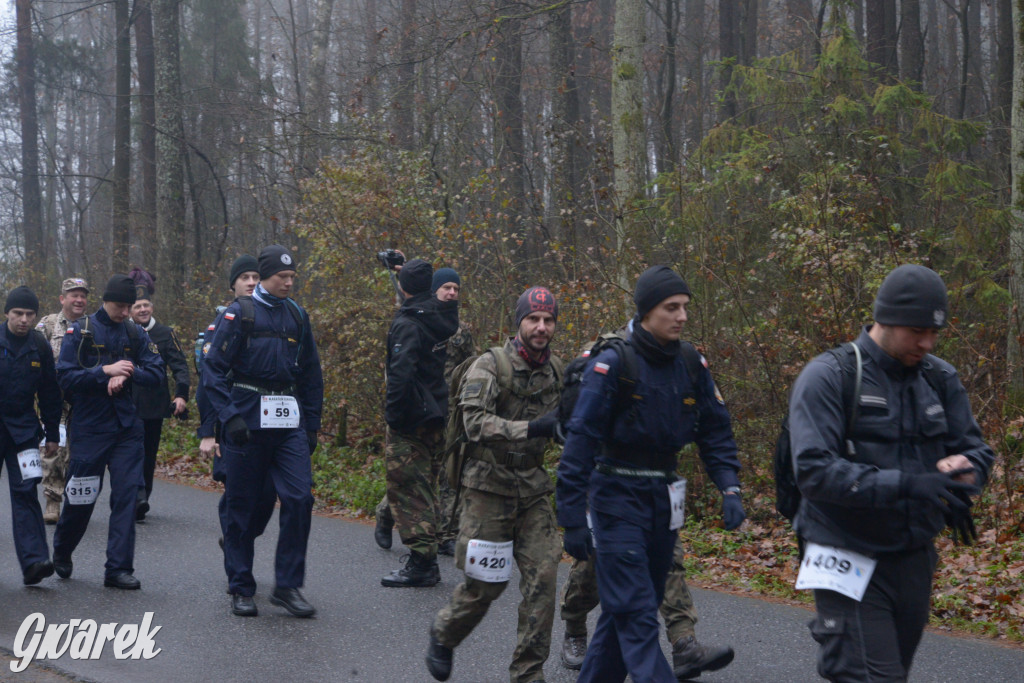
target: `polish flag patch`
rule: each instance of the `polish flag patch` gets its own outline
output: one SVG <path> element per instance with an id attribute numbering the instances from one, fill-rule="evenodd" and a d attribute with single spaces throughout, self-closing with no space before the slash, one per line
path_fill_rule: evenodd
<path id="1" fill-rule="evenodd" d="M 235 318 L 235 314 L 233 313 L 225 313 L 224 317 L 226 320 L 233 321 Z"/>
<path id="2" fill-rule="evenodd" d="M 607 375 L 609 368 L 608 364 L 602 363 L 595 363 L 594 367 L 594 371 L 598 373 L 603 375 Z"/>
<path id="3" fill-rule="evenodd" d="M 209 332 L 209 330 L 213 330 L 215 329 L 215 325 L 214 324 L 210 324 L 207 329 Z"/>
<path id="4" fill-rule="evenodd" d="M 69 327 L 66 331 L 65 333 L 68 334 L 73 334 L 73 329 Z"/>

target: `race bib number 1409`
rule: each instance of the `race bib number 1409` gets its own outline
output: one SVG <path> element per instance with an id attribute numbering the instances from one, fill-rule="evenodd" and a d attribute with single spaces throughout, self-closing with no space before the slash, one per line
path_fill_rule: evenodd
<path id="1" fill-rule="evenodd" d="M 835 591 L 859 602 L 862 598 L 877 564 L 875 559 L 847 550 L 808 542 L 795 586 L 797 590 L 808 589 L 822 589 Z"/>

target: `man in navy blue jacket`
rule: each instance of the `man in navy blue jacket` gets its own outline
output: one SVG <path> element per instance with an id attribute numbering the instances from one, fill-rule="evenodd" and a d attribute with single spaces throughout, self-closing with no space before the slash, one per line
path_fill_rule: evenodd
<path id="1" fill-rule="evenodd" d="M 136 296 L 135 284 L 128 275 L 113 275 L 103 293 L 103 305 L 97 312 L 78 321 L 67 331 L 57 366 L 58 380 L 71 409 L 69 440 L 74 445 L 69 463 L 64 505 L 54 535 L 53 563 L 58 576 L 68 579 L 72 572 L 72 554 L 85 533 L 101 488 L 105 469 L 109 470 L 111 487 L 107 551 L 104 586 L 122 589 L 138 589 L 141 583 L 134 577 L 135 513 L 138 490 L 143 484 L 143 427 L 132 398 L 132 385 L 153 386 L 164 380 L 163 362 L 149 336 L 128 317 Z"/>
<path id="2" fill-rule="evenodd" d="M 4 388 L 0 401 L 0 467 L 6 464 L 10 491 L 15 547 L 26 585 L 32 585 L 53 574 L 42 514 L 37 495 L 37 486 L 43 474 L 38 446 L 44 432 L 33 407 L 37 397 L 45 430 L 46 450 L 52 455 L 56 453 L 59 441 L 59 424 L 62 406 L 61 392 L 56 379 L 54 363 L 48 344 L 42 334 L 33 329 L 39 306 L 38 298 L 29 288 L 22 286 L 10 291 L 5 304 L 6 323 L 0 331 L 0 383 Z"/>
<path id="3" fill-rule="evenodd" d="M 311 617 L 316 609 L 299 592 L 304 582 L 306 553 L 313 504 L 311 456 L 316 447 L 323 401 L 323 382 L 319 356 L 307 313 L 289 297 L 296 275 L 294 259 L 285 247 L 274 245 L 262 249 L 258 262 L 260 281 L 253 293 L 253 319 L 245 322 L 240 300 L 229 305 L 215 331 L 203 366 L 202 386 L 221 423 L 221 447 L 226 467 L 227 526 L 224 541 L 225 568 L 232 597 L 232 612 L 239 616 L 257 616 L 253 572 L 254 542 L 259 526 L 255 521 L 264 494 L 266 477 L 270 477 L 281 502 L 280 527 L 275 566 L 276 585 L 269 600 L 298 617 Z"/>
<path id="4" fill-rule="evenodd" d="M 706 367 L 698 377 L 690 377 L 682 354 L 680 337 L 691 293 L 685 281 L 667 267 L 659 266 L 646 270 L 638 279 L 634 295 L 637 311 L 626 352 L 634 354 L 637 375 L 626 406 L 620 396 L 620 357 L 613 348 L 600 353 L 586 369 L 559 467 L 556 494 L 559 522 L 565 529 L 564 549 L 576 559 L 587 559 L 596 549 L 598 586 L 602 612 L 577 681 L 622 681 L 629 673 L 635 681 L 672 682 L 676 679 L 660 648 L 658 614 L 682 516 L 684 486 L 676 477 L 678 451 L 689 442 L 696 442 L 709 475 L 723 493 L 723 516 L 727 530 L 737 527 L 745 517 L 739 493 L 737 452 L 730 417 Z M 593 528 L 593 544 L 586 517 L 588 506 Z"/>

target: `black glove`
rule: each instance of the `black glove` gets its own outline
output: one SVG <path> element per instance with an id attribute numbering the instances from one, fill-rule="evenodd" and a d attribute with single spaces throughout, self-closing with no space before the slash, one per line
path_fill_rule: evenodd
<path id="1" fill-rule="evenodd" d="M 536 438 L 538 437 L 551 438 L 555 437 L 558 423 L 558 412 L 557 409 L 548 413 L 529 422 L 528 425 L 527 438 Z"/>
<path id="2" fill-rule="evenodd" d="M 249 442 L 251 435 L 249 430 L 244 420 L 241 416 L 236 415 L 227 422 L 224 427 L 224 432 L 233 444 L 239 446 L 243 446 Z"/>
<path id="3" fill-rule="evenodd" d="M 739 494 L 723 494 L 722 509 L 722 513 L 725 529 L 730 531 L 739 527 L 746 517 Z"/>
<path id="4" fill-rule="evenodd" d="M 944 473 L 938 473 L 914 474 L 902 473 L 900 483 L 900 497 L 927 501 L 944 509 L 948 506 L 954 512 L 963 513 L 969 509 L 969 497 L 967 504 L 958 493 L 963 493 L 966 497 L 979 491 L 978 486 L 954 480 L 956 476 L 973 472 L 974 468 L 965 468 Z"/>
<path id="5" fill-rule="evenodd" d="M 586 561 L 592 555 L 594 551 L 592 538 L 590 530 L 585 526 L 565 528 L 563 543 L 566 552 L 571 556 L 580 561 Z"/>
<path id="6" fill-rule="evenodd" d="M 947 525 L 951 528 L 954 543 L 962 545 L 972 545 L 977 538 L 977 534 L 972 515 L 971 510 L 973 503 L 967 493 L 962 491 L 957 491 L 955 495 L 967 506 L 967 509 L 961 512 L 954 511 L 952 508 L 948 509 L 946 516 Z"/>
<path id="7" fill-rule="evenodd" d="M 307 437 L 310 453 L 311 456 L 315 451 L 318 445 L 318 433 L 315 431 L 307 431 Z"/>

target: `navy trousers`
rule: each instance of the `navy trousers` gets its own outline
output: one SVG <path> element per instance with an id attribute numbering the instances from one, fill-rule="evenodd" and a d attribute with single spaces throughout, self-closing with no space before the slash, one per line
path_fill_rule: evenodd
<path id="1" fill-rule="evenodd" d="M 49 550 L 41 510 L 38 499 L 37 488 L 40 478 L 23 479 L 17 457 L 19 451 L 36 447 L 35 443 L 16 445 L 5 427 L 0 426 L 0 469 L 6 463 L 11 500 L 13 535 L 17 557 L 23 572 L 33 563 L 49 560 Z"/>
<path id="2" fill-rule="evenodd" d="M 675 683 L 672 670 L 661 650 L 659 639 L 658 609 L 663 599 L 666 579 L 671 566 L 677 533 L 669 529 L 667 516 L 662 520 L 652 512 L 653 523 L 644 527 L 598 511 L 590 510 L 596 543 L 598 590 L 602 611 L 576 683 L 596 682 L 603 683 L 623 681 L 628 673 L 635 683 Z"/>
<path id="3" fill-rule="evenodd" d="M 73 427 L 69 439 L 73 443 L 67 473 L 67 487 L 77 478 L 98 476 L 102 488 L 105 471 L 109 471 L 111 491 L 105 574 L 109 577 L 134 572 L 135 510 L 138 492 L 143 485 L 143 423 L 137 418 L 131 428 L 118 432 L 93 433 Z M 54 535 L 54 559 L 69 560 L 87 529 L 95 504 L 72 504 L 67 495 Z"/>
<path id="4" fill-rule="evenodd" d="M 258 537 L 263 534 L 272 516 L 277 500 L 277 496 L 272 477 L 265 477 L 263 498 L 258 502 L 254 511 L 253 526 L 254 537 Z M 227 494 L 225 490 L 218 502 L 218 514 L 222 531 L 222 536 L 226 536 L 228 523 L 227 500 Z M 226 473 L 222 473 L 219 481 L 226 484 Z M 224 457 L 218 457 L 214 461 L 223 461 Z"/>
<path id="5" fill-rule="evenodd" d="M 305 559 L 313 506 L 311 458 L 306 433 L 300 429 L 266 429 L 253 431 L 249 442 L 240 448 L 225 437 L 221 445 L 227 475 L 225 496 L 227 521 L 224 537 L 224 562 L 229 584 L 229 592 L 245 596 L 254 596 L 256 584 L 253 574 L 254 542 L 257 535 L 263 531 L 259 523 L 261 506 L 265 506 L 267 480 L 271 482 L 281 504 L 279 516 L 280 528 L 275 561 L 275 586 L 283 588 L 299 588 L 304 584 Z"/>

